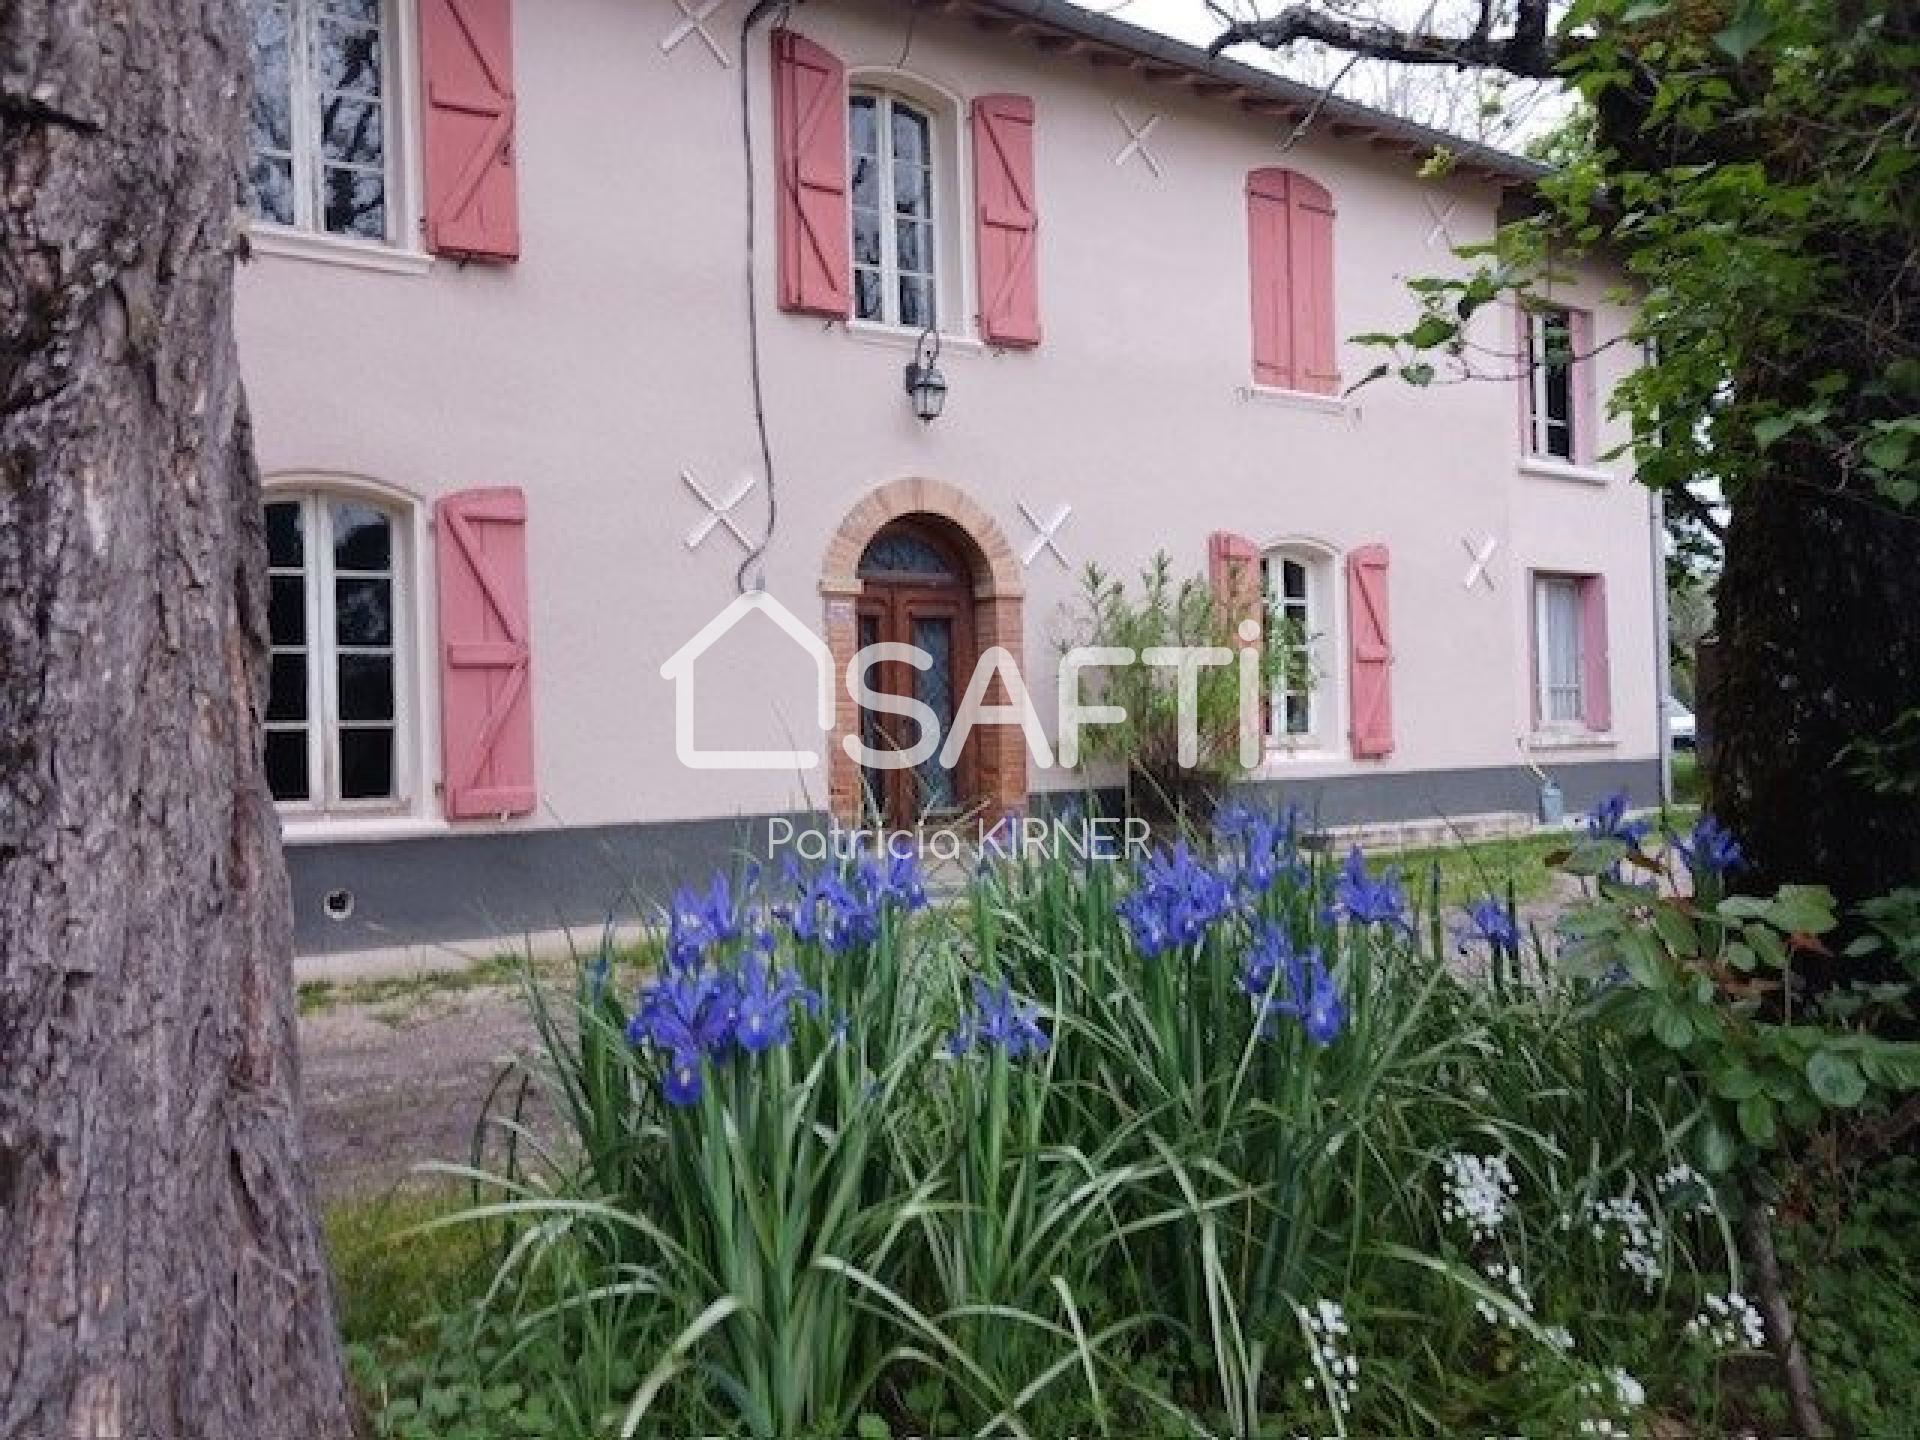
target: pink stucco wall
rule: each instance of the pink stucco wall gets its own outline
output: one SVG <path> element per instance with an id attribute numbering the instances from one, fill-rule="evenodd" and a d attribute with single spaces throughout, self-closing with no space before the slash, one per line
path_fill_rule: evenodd
<path id="1" fill-rule="evenodd" d="M 1440 211 L 1459 242 L 1489 235 L 1499 195 L 1486 182 L 1417 180 L 1410 159 L 1317 135 L 1281 157 L 1286 126 L 1171 86 L 1037 52 L 928 13 L 914 22 L 907 71 L 921 92 L 963 100 L 986 90 L 1035 97 L 1044 343 L 1032 352 L 993 352 L 956 333 L 940 356 L 951 390 L 944 418 L 922 426 L 900 390 L 910 342 L 775 310 L 766 39 L 751 40 L 764 378 L 782 516 L 764 567 L 773 595 L 817 623 L 820 562 L 839 520 L 874 485 L 928 475 L 967 490 L 1019 548 L 1030 532 L 1017 507 L 1074 507 L 1059 539 L 1070 557 L 1129 572 L 1161 547 L 1198 573 L 1210 531 L 1392 549 L 1397 747 L 1387 761 L 1279 760 L 1277 775 L 1514 765 L 1529 733 L 1528 568 L 1605 572 L 1611 596 L 1613 734 L 1558 759 L 1641 759 L 1657 754 L 1655 616 L 1648 497 L 1621 469 L 1602 484 L 1522 472 L 1511 384 L 1368 388 L 1345 404 L 1250 396 L 1244 175 L 1285 162 L 1327 185 L 1337 206 L 1337 320 L 1342 335 L 1399 328 L 1413 311 L 1401 280 L 1452 264 L 1429 234 Z M 424 502 L 459 488 L 519 484 L 528 496 L 539 811 L 516 825 L 585 824 L 767 812 L 821 798 L 825 776 L 691 773 L 672 761 L 673 693 L 659 665 L 732 597 L 737 548 L 722 534 L 689 554 L 680 536 L 703 512 L 678 477 L 688 467 L 721 493 L 758 466 L 747 369 L 742 155 L 737 70 L 720 68 L 696 39 L 664 55 L 658 41 L 681 16 L 669 0 L 525 0 L 516 8 L 522 260 L 499 268 L 441 263 L 403 274 L 265 252 L 240 277 L 240 342 L 267 475 L 357 475 Z M 736 633 L 701 672 L 702 707 L 731 713 L 715 743 L 783 748 L 813 735 L 806 663 L 769 625 Z M 890 68 L 902 52 L 908 10 L 877 0 L 797 6 L 791 22 L 858 70 Z M 1053 684 L 1047 657 L 1078 578 L 1045 554 L 1027 572 L 1027 648 L 1042 692 Z M 1164 117 L 1150 142 L 1164 173 L 1112 160 L 1126 140 L 1112 106 Z M 1597 274 L 1570 289 L 1607 342 L 1625 325 Z M 1494 589 L 1464 587 L 1465 549 L 1495 536 Z M 738 12 L 731 6 L 710 22 L 736 64 Z M 1618 344 L 1598 357 L 1602 390 L 1631 360 Z M 1508 345 L 1506 313 L 1484 315 L 1484 344 Z M 764 486 L 737 513 L 751 531 L 763 522 Z M 1358 376 L 1375 357 L 1345 344 L 1342 371 Z M 422 666 L 419 716 L 434 715 L 431 664 Z M 423 639 L 432 640 L 431 593 L 419 596 Z M 1036 771 L 1035 789 L 1074 783 Z"/>

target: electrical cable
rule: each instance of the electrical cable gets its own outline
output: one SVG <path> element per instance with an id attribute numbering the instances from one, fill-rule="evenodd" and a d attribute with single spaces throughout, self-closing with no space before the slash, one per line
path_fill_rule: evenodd
<path id="1" fill-rule="evenodd" d="M 742 20 L 739 45 L 740 115 L 746 183 L 746 288 L 751 393 L 756 433 L 767 486 L 767 523 L 762 539 L 742 560 L 736 571 L 736 588 L 743 594 L 764 588 L 764 569 L 758 565 L 770 546 L 778 519 L 776 476 L 767 425 L 761 364 L 758 297 L 756 187 L 750 84 L 751 66 L 747 49 L 750 31 L 768 11 L 779 9 L 783 20 L 790 7 L 786 0 L 757 0 Z M 749 580 L 750 569 L 758 572 Z"/>

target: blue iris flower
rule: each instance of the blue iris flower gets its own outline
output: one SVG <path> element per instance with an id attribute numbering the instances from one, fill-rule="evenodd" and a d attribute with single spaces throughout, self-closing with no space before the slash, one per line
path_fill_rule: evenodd
<path id="1" fill-rule="evenodd" d="M 736 1015 L 732 1038 L 747 1054 L 759 1054 L 790 1040 L 789 1020 L 792 1006 L 797 1003 L 817 1012 L 820 1003 L 818 995 L 803 985 L 792 969 L 775 972 L 761 956 L 753 953 L 742 964 L 736 984 Z"/>
<path id="2" fill-rule="evenodd" d="M 703 1093 L 702 1059 L 698 1052 L 674 1051 L 671 1055 L 662 1083 L 662 1093 L 668 1102 L 678 1108 L 696 1104 Z"/>
<path id="3" fill-rule="evenodd" d="M 1697 885 L 1705 878 L 1719 879 L 1745 864 L 1744 852 L 1732 833 L 1712 817 L 1702 814 L 1685 837 L 1674 835 L 1669 837 Z"/>
<path id="4" fill-rule="evenodd" d="M 1397 869 L 1389 867 L 1377 881 L 1369 875 L 1358 845 L 1352 847 L 1335 884 L 1334 913 L 1356 924 L 1367 925 L 1379 924 L 1402 929 L 1410 929 L 1405 900 Z"/>
<path id="5" fill-rule="evenodd" d="M 668 912 L 667 960 L 670 966 L 681 969 L 697 969 L 714 948 L 740 938 L 749 924 L 750 897 L 758 881 L 757 868 L 748 872 L 737 898 L 725 872 L 716 873 L 704 892 L 685 886 L 677 890 Z"/>
<path id="6" fill-rule="evenodd" d="M 909 911 L 925 908 L 928 899 L 917 858 L 910 850 L 890 855 L 885 878 L 885 889 L 889 897 Z"/>
<path id="7" fill-rule="evenodd" d="M 1317 950 L 1297 951 L 1280 928 L 1268 924 L 1261 929 L 1243 964 L 1239 985 L 1258 1005 L 1258 1030 L 1263 1037 L 1272 1038 L 1281 1018 L 1299 1019 L 1311 1043 L 1323 1047 L 1333 1042 L 1345 1025 L 1346 1010 L 1337 986 Z"/>
<path id="8" fill-rule="evenodd" d="M 1216 811 L 1212 823 L 1213 832 L 1220 840 L 1232 840 L 1244 836 L 1256 817 L 1250 808 L 1239 802 L 1223 803 Z"/>
<path id="9" fill-rule="evenodd" d="M 1134 890 L 1115 907 L 1131 932 L 1136 949 L 1147 959 L 1197 942 L 1211 925 L 1233 910 L 1233 894 L 1227 877 L 1195 858 L 1182 841 L 1170 851 L 1156 851 L 1138 870 Z"/>
<path id="10" fill-rule="evenodd" d="M 820 943 L 838 955 L 878 939 L 883 912 L 892 909 L 914 911 L 927 907 L 928 897 L 917 859 L 912 853 L 894 852 L 883 867 L 864 855 L 844 876 L 824 868 L 805 878 L 790 864 L 785 877 L 795 893 L 792 900 L 774 907 L 774 916 L 788 926 L 798 941 L 809 944 Z"/>
<path id="11" fill-rule="evenodd" d="M 1308 960 L 1308 992 L 1302 1020 L 1307 1037 L 1315 1046 L 1324 1047 L 1332 1043 L 1344 1028 L 1346 1013 L 1344 1002 L 1330 974 L 1318 956 L 1314 955 Z"/>
<path id="12" fill-rule="evenodd" d="M 972 1006 L 962 1016 L 960 1027 L 948 1038 L 947 1052 L 957 1058 L 977 1049 L 999 1049 L 1010 1061 L 1044 1053 L 1049 1047 L 1049 1038 L 1039 1022 L 1038 1004 L 1015 997 L 1004 979 L 995 987 L 976 977 L 971 980 Z"/>
<path id="13" fill-rule="evenodd" d="M 738 990 L 732 977 L 716 971 L 679 970 L 643 987 L 626 1032 L 628 1042 L 660 1051 L 669 1057 L 662 1090 L 674 1106 L 697 1102 L 702 1090 L 702 1059 L 722 1057 L 732 1043 L 738 1012 Z"/>
<path id="14" fill-rule="evenodd" d="M 1515 918 L 1504 903 L 1491 895 L 1469 905 L 1466 910 L 1467 923 L 1460 933 L 1462 947 L 1475 943 L 1485 943 L 1498 953 L 1516 954 L 1520 943 L 1520 935 Z"/>
<path id="15" fill-rule="evenodd" d="M 1601 800 L 1584 818 L 1588 836 L 1597 839 L 1608 838 L 1617 839 L 1631 848 L 1637 848 L 1649 833 L 1650 827 L 1647 821 L 1627 818 L 1627 810 L 1630 802 L 1626 790 L 1620 790 Z"/>

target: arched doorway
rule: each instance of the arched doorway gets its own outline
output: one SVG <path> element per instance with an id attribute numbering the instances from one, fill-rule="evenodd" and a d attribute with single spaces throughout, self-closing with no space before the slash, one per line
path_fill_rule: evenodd
<path id="1" fill-rule="evenodd" d="M 933 714 L 940 737 L 947 735 L 975 661 L 972 576 L 952 540 L 932 517 L 920 516 L 889 521 L 867 544 L 856 569 L 862 585 L 856 613 L 860 648 L 888 642 L 914 648 L 926 662 L 925 667 L 902 660 L 885 660 L 868 670 L 867 683 L 882 695 L 911 699 Z M 867 768 L 860 775 L 862 821 L 897 829 L 950 820 L 970 808 L 974 793 L 972 755 L 964 752 L 950 768 L 937 752 L 909 768 Z M 875 752 L 905 751 L 923 740 L 921 718 L 889 708 L 860 708 L 859 733 L 866 746 Z"/>
<path id="2" fill-rule="evenodd" d="M 882 637 L 949 653 L 946 665 L 917 676 L 907 665 L 877 665 L 867 679 L 881 693 L 910 696 L 932 704 L 943 725 L 964 693 L 979 654 L 997 646 L 1023 666 L 1022 569 L 995 521 L 962 490 L 939 481 L 917 477 L 880 485 L 852 508 L 830 541 L 822 568 L 826 639 L 841 677 L 858 650 Z M 865 712 L 842 684 L 834 739 L 829 751 L 830 808 L 841 823 L 911 825 L 925 818 L 977 815 L 991 822 L 1025 807 L 1028 759 L 1023 735 L 1016 726 L 988 726 L 974 731 L 955 771 L 939 777 L 918 766 L 899 780 L 872 785 L 841 742 L 852 735 L 909 746 L 919 736 L 917 719 Z M 997 678 L 985 702 L 1002 705 L 1007 699 Z"/>

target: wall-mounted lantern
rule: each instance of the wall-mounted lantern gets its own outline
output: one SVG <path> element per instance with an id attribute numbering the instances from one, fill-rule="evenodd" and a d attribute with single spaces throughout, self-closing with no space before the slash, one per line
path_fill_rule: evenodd
<path id="1" fill-rule="evenodd" d="M 947 391 L 947 384 L 936 363 L 940 348 L 939 335 L 930 325 L 920 337 L 915 358 L 905 366 L 905 389 L 919 418 L 928 424 L 942 413 Z"/>

